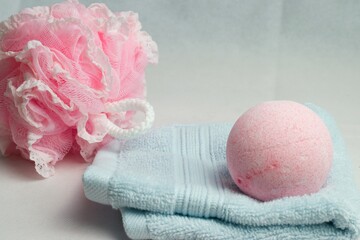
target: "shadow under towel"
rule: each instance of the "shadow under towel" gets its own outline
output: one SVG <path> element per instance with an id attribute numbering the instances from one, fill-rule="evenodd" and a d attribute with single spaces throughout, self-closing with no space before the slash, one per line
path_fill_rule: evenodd
<path id="1" fill-rule="evenodd" d="M 235 239 L 358 239 L 360 232 L 360 194 L 356 188 L 353 178 L 350 160 L 346 153 L 344 143 L 333 119 L 322 109 L 312 104 L 306 105 L 319 115 L 327 126 L 332 136 L 334 151 L 333 165 L 326 185 L 317 193 L 309 195 L 283 198 L 263 203 L 244 194 L 237 188 L 227 170 L 225 149 L 228 135 L 232 125 L 226 124 L 177 125 L 156 129 L 146 135 L 124 142 L 115 140 L 99 151 L 93 163 L 86 171 L 83 177 L 85 195 L 91 200 L 104 204 L 108 204 L 122 212 L 125 230 L 130 238 L 137 239 L 202 239 L 206 240 Z"/>

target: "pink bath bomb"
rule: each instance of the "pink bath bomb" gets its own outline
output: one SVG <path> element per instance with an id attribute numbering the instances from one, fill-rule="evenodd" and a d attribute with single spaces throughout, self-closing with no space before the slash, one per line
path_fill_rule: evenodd
<path id="1" fill-rule="evenodd" d="M 317 114 L 302 104 L 289 101 L 272 101 L 262 103 L 246 111 L 236 122 L 229 135 L 226 151 L 228 169 L 235 183 L 245 194 L 262 201 L 267 201 L 288 196 L 296 196 L 314 193 L 320 190 L 325 183 L 331 167 L 333 154 L 331 135 L 324 123 Z"/>

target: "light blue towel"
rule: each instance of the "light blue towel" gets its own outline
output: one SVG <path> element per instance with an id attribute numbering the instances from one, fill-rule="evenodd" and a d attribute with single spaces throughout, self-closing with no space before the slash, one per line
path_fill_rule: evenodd
<path id="1" fill-rule="evenodd" d="M 268 202 L 260 202 L 241 193 L 233 182 L 227 170 L 225 154 L 226 142 L 231 126 L 226 124 L 190 125 L 173 126 L 157 129 L 142 137 L 125 142 L 115 140 L 99 151 L 92 165 L 86 171 L 83 178 L 85 194 L 90 200 L 109 205 L 122 211 L 125 229 L 130 238 L 137 239 L 305 239 L 356 239 L 360 233 L 360 197 L 352 178 L 351 162 L 346 153 L 344 143 L 334 122 L 326 112 L 313 105 L 307 105 L 323 119 L 332 135 L 334 150 L 334 158 L 332 170 L 325 187 L 315 194 L 305 196 L 285 198 Z"/>

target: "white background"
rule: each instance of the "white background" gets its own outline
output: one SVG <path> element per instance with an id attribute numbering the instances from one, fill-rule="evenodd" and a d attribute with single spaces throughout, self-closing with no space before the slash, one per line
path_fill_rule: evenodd
<path id="1" fill-rule="evenodd" d="M 357 184 L 360 182 L 360 1 L 337 1 L 333 0 L 311 1 L 274 1 L 186 0 L 182 1 L 168 0 L 109 0 L 104 2 L 114 11 L 132 10 L 139 13 L 144 29 L 150 33 L 159 45 L 160 61 L 156 67 L 151 66 L 147 72 L 148 99 L 156 109 L 156 126 L 176 123 L 233 122 L 248 108 L 263 101 L 281 99 L 303 102 L 312 102 L 328 110 L 336 119 L 344 135 L 353 164 Z M 47 240 L 52 239 L 98 240 L 127 239 L 123 231 L 120 213 L 104 206 L 86 200 L 82 189 L 81 176 L 87 166 L 78 156 L 70 156 L 56 166 L 56 175 L 46 181 L 37 176 L 32 163 L 16 157 L 0 158 L 0 239 L 10 240 L 27 239 Z M 15 0 L 0 0 L 0 16 L 2 20 L 25 7 L 54 3 L 57 1 Z M 87 5 L 93 1 L 81 1 Z"/>

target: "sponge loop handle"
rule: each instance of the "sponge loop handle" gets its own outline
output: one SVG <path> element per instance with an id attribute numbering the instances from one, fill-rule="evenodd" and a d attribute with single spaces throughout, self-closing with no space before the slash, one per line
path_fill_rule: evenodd
<path id="1" fill-rule="evenodd" d="M 144 120 L 137 125 L 131 128 L 125 129 L 120 127 L 111 121 L 109 120 L 107 124 L 108 129 L 108 133 L 112 136 L 116 138 L 131 138 L 144 133 L 152 127 L 155 118 L 155 114 L 153 108 L 147 101 L 140 99 L 127 99 L 119 101 L 105 104 L 105 110 L 108 112 L 120 112 L 133 111 L 137 111 L 144 112 L 145 116 Z"/>

